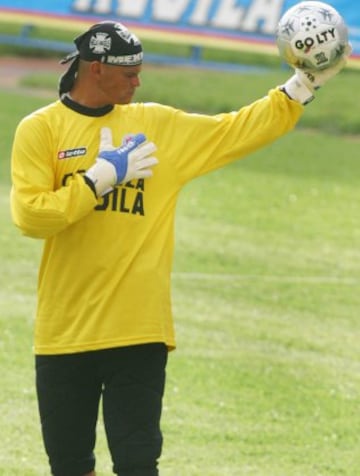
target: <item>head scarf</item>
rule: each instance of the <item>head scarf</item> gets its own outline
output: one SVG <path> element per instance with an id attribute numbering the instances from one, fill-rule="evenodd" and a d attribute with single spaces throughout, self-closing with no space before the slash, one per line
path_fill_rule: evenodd
<path id="1" fill-rule="evenodd" d="M 98 61 L 106 64 L 124 66 L 132 66 L 141 64 L 143 59 L 142 45 L 138 38 L 119 22 L 106 21 L 94 25 L 87 31 L 75 38 L 74 42 L 77 50 L 68 55 L 61 62 L 62 64 L 71 63 L 67 71 L 61 77 L 59 83 L 59 96 L 70 91 L 75 81 L 80 59 L 89 62 L 94 61 Z"/>

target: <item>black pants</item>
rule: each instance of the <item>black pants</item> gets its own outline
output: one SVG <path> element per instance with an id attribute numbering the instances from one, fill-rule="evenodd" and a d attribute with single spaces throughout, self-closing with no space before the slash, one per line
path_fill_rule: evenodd
<path id="1" fill-rule="evenodd" d="M 165 371 L 167 360 L 167 349 L 164 344 L 156 343 L 72 354 L 36 356 L 36 380 L 40 417 L 44 442 L 53 476 L 81 476 L 95 469 L 95 459 L 94 452 L 99 403 L 102 396 L 103 416 L 108 443 L 112 458 L 114 473 L 123 476 L 158 476 L 157 466 L 162 446 L 162 436 L 160 428 L 160 420 L 165 381 Z"/>

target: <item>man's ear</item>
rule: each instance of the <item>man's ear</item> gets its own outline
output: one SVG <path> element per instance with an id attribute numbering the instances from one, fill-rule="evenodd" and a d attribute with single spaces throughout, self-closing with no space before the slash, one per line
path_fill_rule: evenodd
<path id="1" fill-rule="evenodd" d="M 95 75 L 97 76 L 98 75 L 101 73 L 101 63 L 98 61 L 94 61 L 90 63 L 90 72 Z"/>

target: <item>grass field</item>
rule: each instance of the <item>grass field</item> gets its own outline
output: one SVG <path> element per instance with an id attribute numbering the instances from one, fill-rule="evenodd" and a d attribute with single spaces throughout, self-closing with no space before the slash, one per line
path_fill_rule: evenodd
<path id="1" fill-rule="evenodd" d="M 317 100 L 309 106 L 297 129 L 276 143 L 244 160 L 195 181 L 184 189 L 178 206 L 176 252 L 173 277 L 173 301 L 179 348 L 170 358 L 163 421 L 165 443 L 161 466 L 163 476 L 358 476 L 360 464 L 359 440 L 360 370 L 360 322 L 358 318 L 360 304 L 359 197 L 359 98 L 351 97 L 360 75 L 348 72 L 321 91 Z M 9 155 L 15 125 L 24 114 L 46 103 L 47 99 L 0 91 L 1 111 L 0 253 L 2 266 L 0 281 L 0 366 L 2 373 L 2 391 L 0 395 L 0 476 L 40 476 L 49 474 L 42 447 L 33 382 L 32 325 L 35 304 L 36 276 L 42 242 L 21 237 L 11 224 L 9 213 Z M 178 71 L 176 88 L 170 83 L 176 73 L 149 70 L 144 72 L 143 99 L 164 101 L 191 109 L 234 108 L 263 94 L 285 76 L 283 71 L 263 77 L 222 76 Z M 99 476 L 112 474 L 101 424 L 97 447 Z M 163 80 L 161 91 L 154 87 Z M 188 78 L 184 85 L 181 74 Z"/>

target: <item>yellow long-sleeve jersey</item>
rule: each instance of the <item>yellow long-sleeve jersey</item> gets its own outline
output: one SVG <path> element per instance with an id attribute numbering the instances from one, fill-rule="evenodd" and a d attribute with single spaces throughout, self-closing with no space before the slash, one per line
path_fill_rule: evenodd
<path id="1" fill-rule="evenodd" d="M 13 145 L 11 206 L 14 223 L 28 236 L 45 239 L 38 284 L 38 301 L 35 325 L 34 350 L 36 354 L 56 354 L 77 352 L 153 342 L 165 342 L 170 350 L 176 346 L 171 308 L 170 281 L 174 242 L 174 212 L 179 191 L 189 180 L 241 158 L 269 143 L 293 128 L 303 111 L 303 106 L 291 100 L 281 90 L 273 89 L 267 96 L 236 112 L 210 116 L 188 113 L 154 103 L 122 105 L 95 111 L 72 106 L 59 100 L 33 113 L 22 120 L 17 128 Z M 154 169 L 153 177 L 124 183 L 102 198 L 96 199 L 82 175 L 96 161 L 101 127 L 111 127 L 115 145 L 120 145 L 122 137 L 127 134 L 143 132 L 149 140 L 156 144 L 159 163 Z"/>

